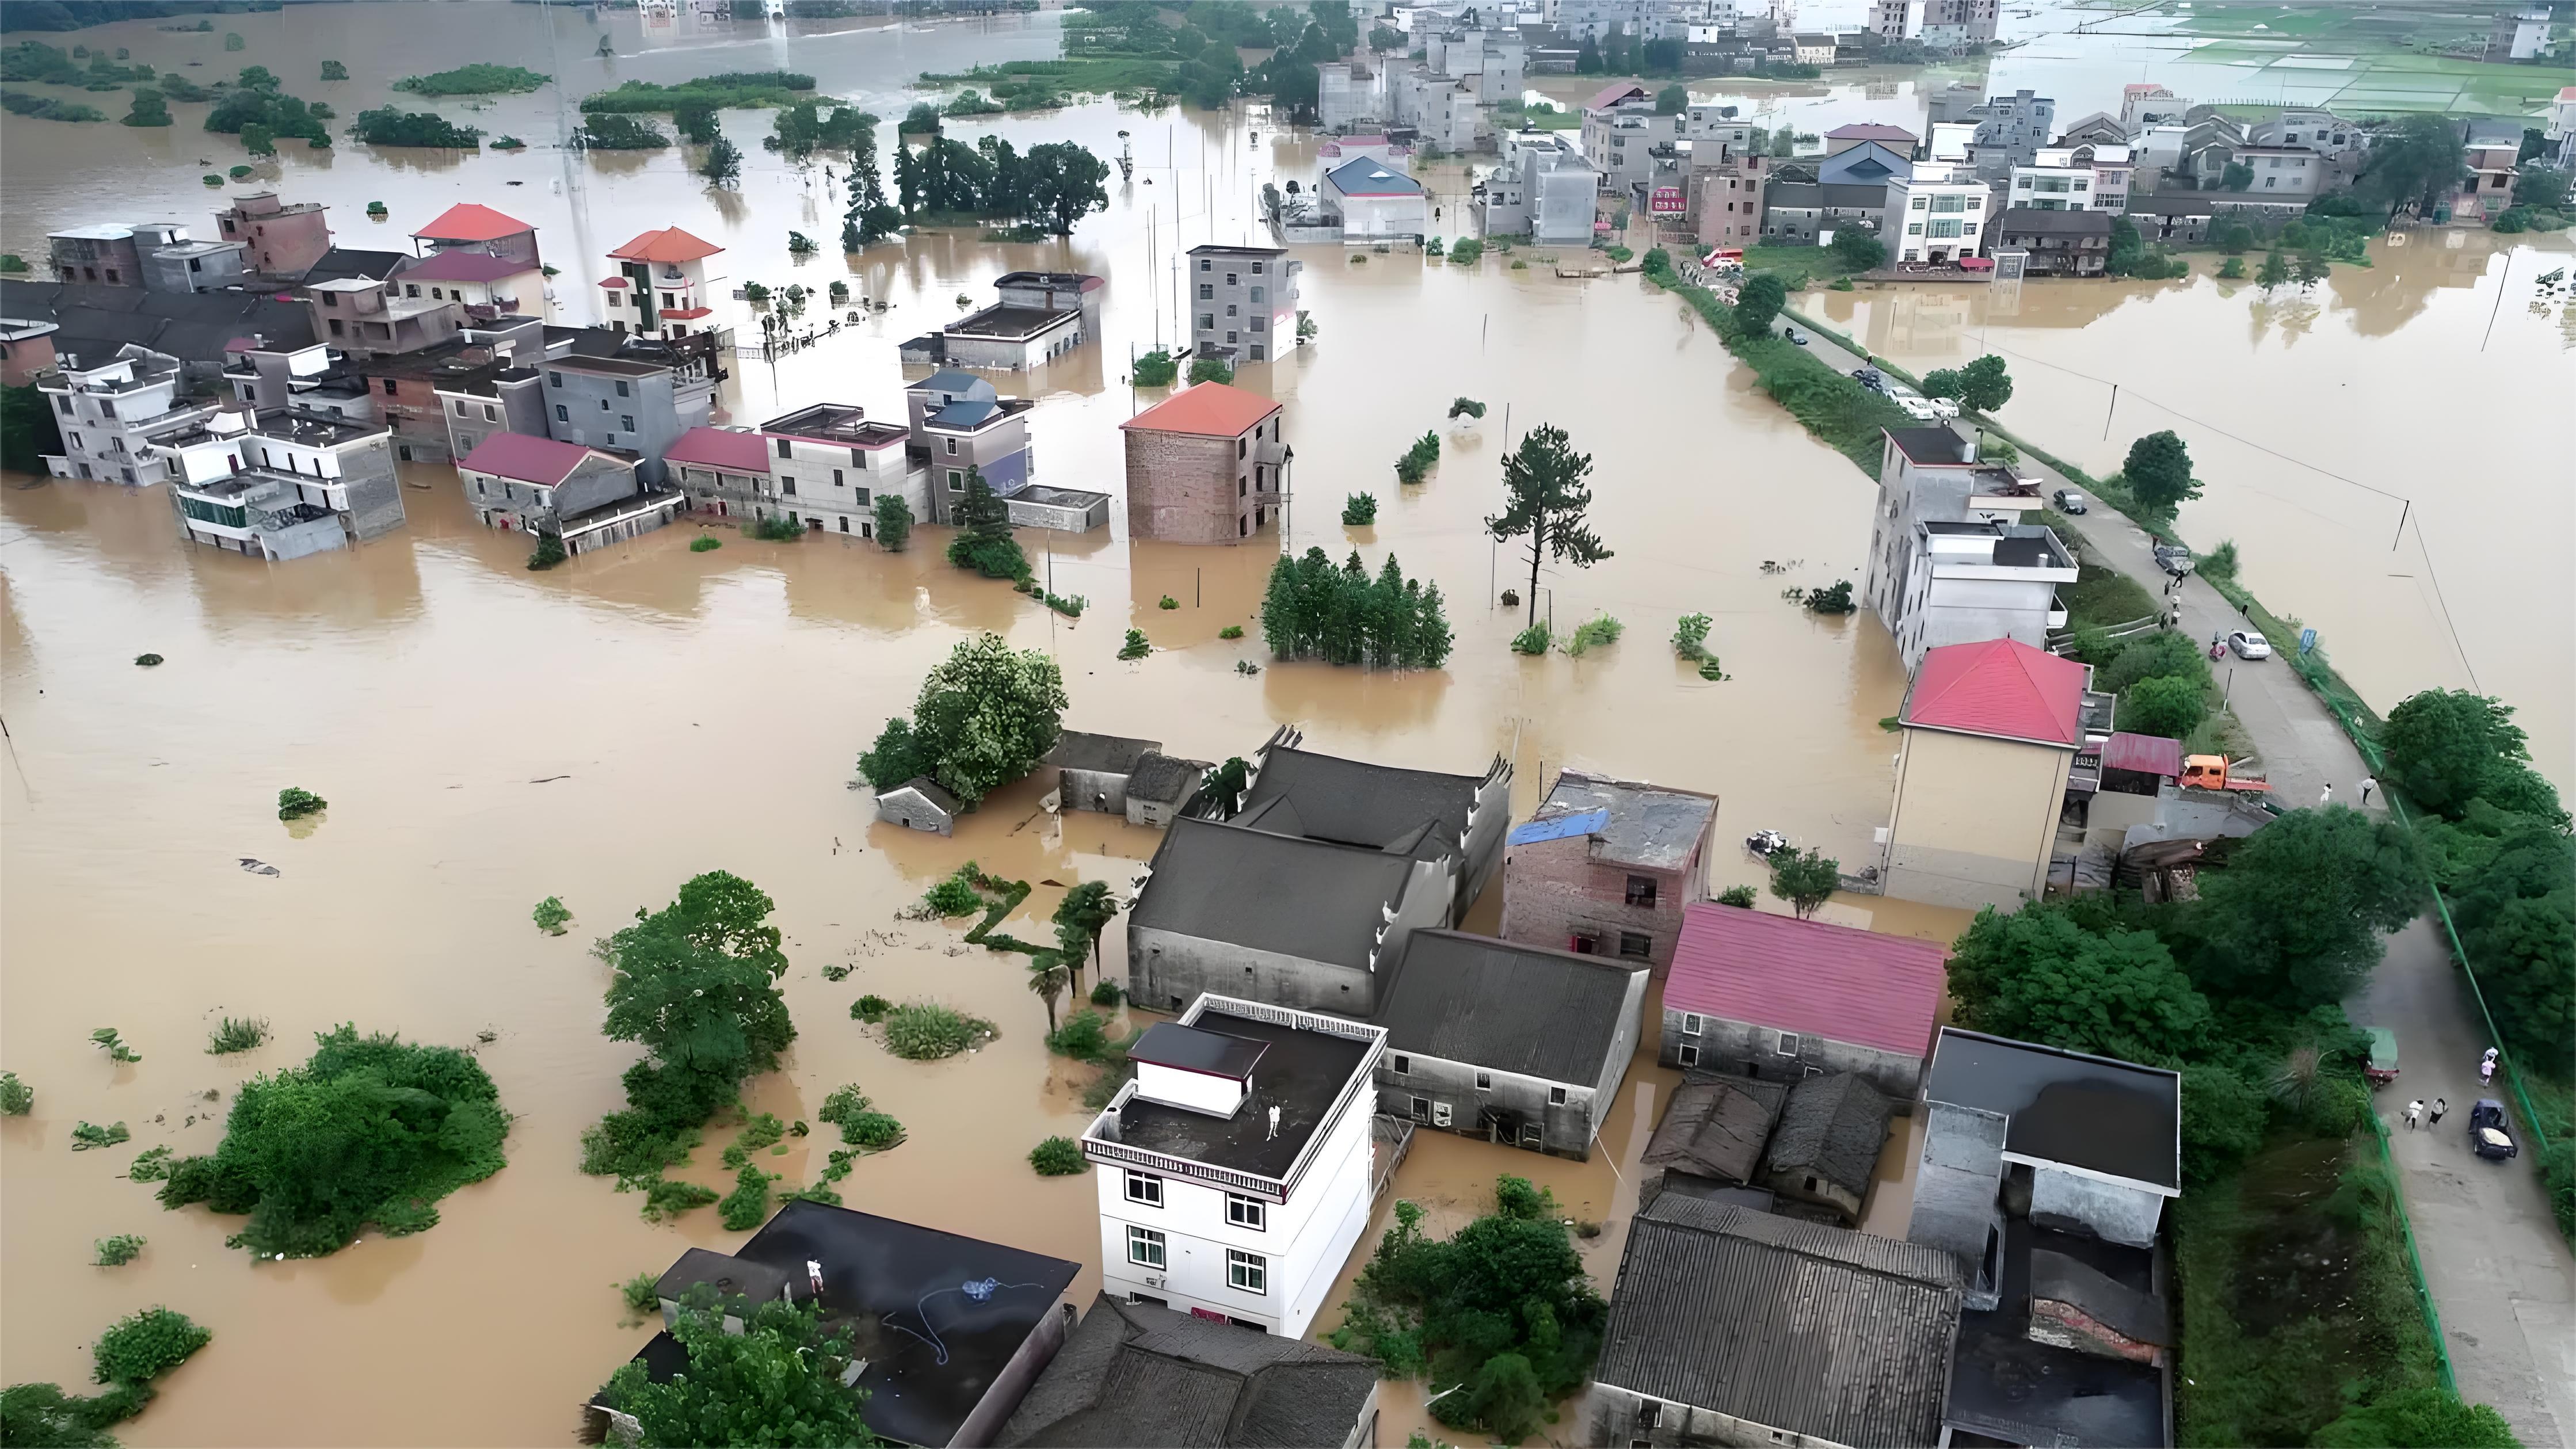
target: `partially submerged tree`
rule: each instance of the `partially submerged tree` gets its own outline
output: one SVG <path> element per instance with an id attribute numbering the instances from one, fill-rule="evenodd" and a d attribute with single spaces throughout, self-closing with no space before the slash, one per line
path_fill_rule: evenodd
<path id="1" fill-rule="evenodd" d="M 601 1389 L 602 1402 L 639 1423 L 643 1445 L 742 1444 L 872 1446 L 880 1443 L 862 1418 L 866 1393 L 844 1384 L 853 1367 L 851 1328 L 847 1322 L 826 1325 L 819 1305 L 718 1299 L 701 1288 L 679 1306 L 670 1332 L 686 1356 L 686 1368 L 656 1383 L 642 1362 L 623 1364 Z M 727 1331 L 728 1317 L 743 1325 L 739 1333 Z"/>
<path id="2" fill-rule="evenodd" d="M 1583 481 L 1593 467 L 1590 455 L 1573 453 L 1566 430 L 1542 424 L 1530 432 L 1502 467 L 1508 503 L 1504 511 L 1485 520 L 1490 535 L 1499 542 L 1526 537 L 1530 569 L 1529 623 L 1536 623 L 1538 578 L 1543 561 L 1549 559 L 1583 568 L 1615 555 L 1589 529 L 1585 520 L 1593 495 Z"/>
<path id="3" fill-rule="evenodd" d="M 893 719 L 859 762 L 862 774 L 880 790 L 924 774 L 970 806 L 995 788 L 1026 775 L 1057 740 L 1066 699 L 1059 666 L 1041 650 L 1014 651 L 996 634 L 986 633 L 960 643 L 923 681 L 911 720 Z"/>

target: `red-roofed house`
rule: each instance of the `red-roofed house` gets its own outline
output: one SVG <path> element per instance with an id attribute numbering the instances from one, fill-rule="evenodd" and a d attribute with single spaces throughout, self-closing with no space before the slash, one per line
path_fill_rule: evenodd
<path id="1" fill-rule="evenodd" d="M 722 516 L 743 515 L 764 518 L 775 492 L 769 471 L 767 444 L 758 432 L 709 426 L 691 427 L 664 451 L 668 482 L 683 491 L 690 509 Z"/>
<path id="2" fill-rule="evenodd" d="M 1898 1103 L 1912 1104 L 1932 1045 L 1946 982 L 1946 949 L 1939 943 L 1731 906 L 1701 903 L 1687 907 L 1664 995 L 1660 1064 L 1795 1082 L 1813 1074 L 1857 1072 Z"/>
<path id="3" fill-rule="evenodd" d="M 681 337 L 712 329 L 712 309 L 707 264 L 724 249 L 674 226 L 644 233 L 609 253 L 616 272 L 599 283 L 608 324 L 613 330 L 647 336 Z"/>
<path id="4" fill-rule="evenodd" d="M 683 506 L 679 494 L 642 487 L 633 460 L 545 437 L 503 431 L 489 436 L 456 465 L 465 500 L 485 525 L 508 531 L 548 532 L 560 537 L 568 553 L 578 554 L 666 525 Z"/>
<path id="5" fill-rule="evenodd" d="M 451 207 L 414 235 L 421 256 L 453 250 L 473 251 L 517 261 L 532 269 L 541 265 L 534 226 L 481 204 L 463 203 Z"/>
<path id="6" fill-rule="evenodd" d="M 2090 668 L 2009 638 L 1932 648 L 1924 657 L 1899 717 L 1903 741 L 1882 872 L 1886 895 L 1972 910 L 1989 904 L 2008 911 L 2042 894 L 2071 782 L 2088 791 L 2095 781 L 2072 781 L 2078 751 L 2098 751 L 2108 734 L 2108 700 L 2089 691 Z"/>
<path id="7" fill-rule="evenodd" d="M 1208 382 L 1191 386 L 1119 425 L 1125 434 L 1130 532 L 1132 538 L 1195 544 L 1235 544 L 1260 530 L 1286 490 L 1285 475 L 1292 453 L 1280 438 L 1281 406 L 1272 399 L 1222 383 Z"/>

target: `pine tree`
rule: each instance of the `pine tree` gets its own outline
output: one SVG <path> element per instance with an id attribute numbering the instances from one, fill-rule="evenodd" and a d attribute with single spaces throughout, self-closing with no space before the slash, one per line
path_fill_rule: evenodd
<path id="1" fill-rule="evenodd" d="M 1438 585 L 1432 584 L 1424 588 L 1414 624 L 1414 653 L 1410 663 L 1418 667 L 1435 669 L 1443 666 L 1454 645 L 1454 635 L 1446 619 L 1442 597 Z"/>

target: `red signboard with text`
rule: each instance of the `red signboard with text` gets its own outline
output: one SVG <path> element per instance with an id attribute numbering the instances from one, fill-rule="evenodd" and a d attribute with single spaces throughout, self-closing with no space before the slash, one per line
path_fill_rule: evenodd
<path id="1" fill-rule="evenodd" d="M 1650 192 L 1649 209 L 1652 214 L 1680 214 L 1687 210 L 1683 190 L 1677 187 L 1657 187 Z"/>

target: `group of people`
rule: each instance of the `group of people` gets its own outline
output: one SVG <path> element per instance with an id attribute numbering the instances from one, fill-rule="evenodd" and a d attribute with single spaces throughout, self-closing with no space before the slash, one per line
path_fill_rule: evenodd
<path id="1" fill-rule="evenodd" d="M 2409 1102 L 2403 1113 L 2407 1129 L 2412 1130 L 2421 1125 L 2437 1126 L 2447 1111 L 2447 1101 L 2438 1096 L 2429 1105 L 2420 1098 Z M 2498 1048 L 2490 1047 L 2484 1052 L 2478 1071 L 2482 1089 L 2491 1087 L 2498 1067 L 2500 1054 Z"/>

